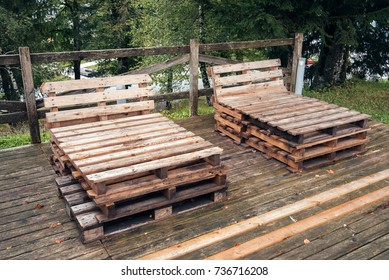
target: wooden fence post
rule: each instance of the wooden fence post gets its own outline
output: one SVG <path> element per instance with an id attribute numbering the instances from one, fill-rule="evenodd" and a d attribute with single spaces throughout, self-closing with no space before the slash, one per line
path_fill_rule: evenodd
<path id="1" fill-rule="evenodd" d="M 26 104 L 31 140 L 32 144 L 41 143 L 40 134 L 39 124 L 34 89 L 30 52 L 28 47 L 19 47 L 19 54 L 21 69 L 24 91 L 24 97 Z"/>
<path id="2" fill-rule="evenodd" d="M 191 38 L 190 43 L 190 49 L 189 72 L 189 87 L 190 85 L 189 92 L 190 113 L 189 115 L 190 117 L 195 116 L 198 114 L 198 76 L 199 72 L 198 68 L 199 62 L 199 41 Z"/>
<path id="3" fill-rule="evenodd" d="M 302 53 L 303 33 L 296 33 L 294 38 L 293 51 L 292 65 L 291 72 L 291 77 L 290 90 L 291 92 L 295 92 L 296 81 L 297 73 L 298 61 L 302 54 Z"/>

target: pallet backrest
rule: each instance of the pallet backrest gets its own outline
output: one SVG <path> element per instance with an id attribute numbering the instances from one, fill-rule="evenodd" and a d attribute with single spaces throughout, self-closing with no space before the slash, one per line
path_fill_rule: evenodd
<path id="1" fill-rule="evenodd" d="M 251 94 L 258 94 L 282 92 L 286 92 L 287 90 L 284 84 L 283 77 L 283 73 L 280 67 L 281 63 L 280 59 L 268 60 L 220 65 L 210 67 L 210 72 L 213 80 L 214 98 L 216 102 L 221 101 L 227 97 Z"/>
<path id="2" fill-rule="evenodd" d="M 137 75 L 128 75 L 100 78 L 96 78 L 66 81 L 50 82 L 43 83 L 40 88 L 42 94 L 49 95 L 44 100 L 44 106 L 50 108 L 50 112 L 46 113 L 46 128 L 61 127 L 76 124 L 86 123 L 148 113 L 150 109 L 154 109 L 154 102 L 147 99 L 152 90 L 147 84 L 153 81 L 148 74 L 139 74 Z M 62 92 L 86 90 L 90 93 L 57 96 L 57 93 Z M 130 100 L 135 102 L 119 104 L 107 105 L 107 102 L 113 103 L 118 100 Z M 107 88 L 118 86 L 128 86 L 131 85 L 128 89 L 118 90 L 108 90 Z M 75 106 L 90 104 L 90 108 L 70 109 Z M 59 111 L 58 108 L 65 109 L 67 106 L 68 110 Z M 93 103 L 98 105 L 93 107 Z"/>

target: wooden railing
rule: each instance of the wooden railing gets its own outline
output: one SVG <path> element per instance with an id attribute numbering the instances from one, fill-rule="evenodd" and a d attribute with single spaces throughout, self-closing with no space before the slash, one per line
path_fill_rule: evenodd
<path id="1" fill-rule="evenodd" d="M 296 33 L 293 38 L 262 40 L 238 42 L 229 42 L 209 44 L 201 44 L 196 40 L 190 40 L 189 45 L 145 48 L 135 48 L 81 51 L 46 53 L 34 53 L 30 54 L 28 47 L 20 47 L 18 55 L 0 55 L 0 65 L 20 65 L 22 74 L 25 102 L 14 102 L 0 101 L 0 110 L 7 110 L 8 114 L 0 115 L 0 123 L 13 123 L 28 120 L 32 143 L 40 143 L 39 123 L 38 119 L 45 116 L 45 110 L 38 110 L 34 93 L 34 85 L 32 71 L 32 64 L 37 63 L 47 63 L 65 61 L 103 59 L 136 56 L 161 55 L 172 54 L 181 55 L 160 63 L 128 72 L 129 73 L 146 73 L 150 74 L 159 71 L 185 63 L 189 63 L 189 91 L 176 93 L 171 93 L 154 95 L 149 99 L 160 100 L 171 100 L 189 98 L 190 102 L 190 116 L 197 115 L 198 97 L 206 95 L 208 96 L 212 95 L 212 89 L 207 89 L 199 90 L 198 85 L 199 63 L 204 62 L 210 64 L 223 64 L 240 62 L 234 60 L 202 54 L 203 52 L 215 51 L 282 46 L 290 46 L 293 51 L 290 65 L 288 65 L 290 76 L 290 90 L 294 92 L 298 59 L 301 55 L 303 37 L 302 33 Z"/>

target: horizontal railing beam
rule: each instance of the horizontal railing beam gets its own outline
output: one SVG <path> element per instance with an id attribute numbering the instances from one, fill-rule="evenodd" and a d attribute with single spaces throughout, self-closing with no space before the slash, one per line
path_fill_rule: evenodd
<path id="1" fill-rule="evenodd" d="M 189 45 L 184 45 L 180 46 L 151 47 L 143 48 L 133 48 L 115 49 L 93 50 L 61 52 L 43 53 L 31 53 L 31 63 L 45 63 L 65 61 L 82 60 L 86 59 L 90 60 L 97 59 L 104 59 L 124 57 L 137 56 L 159 55 L 174 54 L 184 54 L 189 53 Z M 230 50 L 235 49 L 256 48 L 278 46 L 289 45 L 293 45 L 294 41 L 294 38 L 286 38 L 284 39 L 275 39 L 237 42 L 229 42 L 206 44 L 200 44 L 199 48 L 200 52 L 213 51 Z M 9 65 L 20 64 L 19 55 L 0 55 L 0 65 Z"/>
<path id="2" fill-rule="evenodd" d="M 25 112 L 27 111 L 25 102 L 17 101 L 12 101 L 0 100 L 0 110 L 4 110 L 10 113 L 23 111 Z"/>

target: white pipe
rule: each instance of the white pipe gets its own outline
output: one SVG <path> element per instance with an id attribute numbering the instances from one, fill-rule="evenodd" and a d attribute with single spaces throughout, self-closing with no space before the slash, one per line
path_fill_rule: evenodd
<path id="1" fill-rule="evenodd" d="M 295 93 L 297 95 L 302 95 L 302 91 L 304 84 L 304 74 L 305 68 L 306 58 L 299 58 L 297 70 L 296 80 Z"/>

